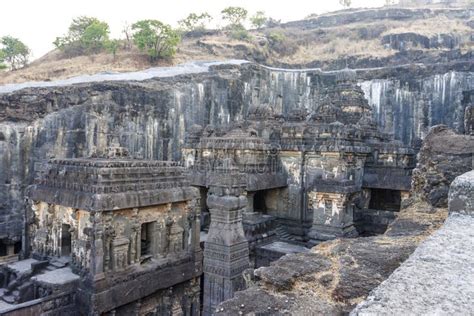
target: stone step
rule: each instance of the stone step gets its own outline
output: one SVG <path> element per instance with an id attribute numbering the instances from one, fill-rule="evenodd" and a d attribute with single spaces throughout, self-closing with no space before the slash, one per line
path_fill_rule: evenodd
<path id="1" fill-rule="evenodd" d="M 67 262 L 59 261 L 60 260 L 50 261 L 50 266 L 52 266 L 58 268 L 62 268 L 66 266 L 67 264 Z"/>
<path id="2" fill-rule="evenodd" d="M 15 303 L 16 299 L 13 295 L 4 295 L 2 298 L 6 303 L 13 304 Z"/>

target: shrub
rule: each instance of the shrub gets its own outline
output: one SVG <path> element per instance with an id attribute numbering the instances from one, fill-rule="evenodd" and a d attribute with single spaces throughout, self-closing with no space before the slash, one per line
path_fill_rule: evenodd
<path id="1" fill-rule="evenodd" d="M 109 39 L 109 27 L 107 23 L 99 20 L 97 18 L 84 16 L 73 19 L 66 35 L 62 37 L 57 37 L 53 43 L 55 47 L 66 53 L 69 56 L 75 56 L 85 54 L 90 54 L 99 52 L 105 48 Z"/>
<path id="2" fill-rule="evenodd" d="M 146 52 L 149 57 L 151 62 L 155 61 L 160 58 L 168 58 L 175 55 L 177 46 L 181 40 L 178 32 L 172 29 L 170 25 L 165 24 L 157 20 L 142 20 L 132 24 L 132 29 L 135 33 L 133 35 L 134 42 L 141 51 Z"/>
<path id="3" fill-rule="evenodd" d="M 242 27 L 234 27 L 230 32 L 230 36 L 232 39 L 246 41 L 251 41 L 252 39 L 252 37 L 246 29 Z"/>

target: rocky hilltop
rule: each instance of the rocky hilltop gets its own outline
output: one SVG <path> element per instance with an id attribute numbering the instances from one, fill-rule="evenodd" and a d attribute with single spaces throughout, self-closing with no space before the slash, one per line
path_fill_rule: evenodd
<path id="1" fill-rule="evenodd" d="M 414 63 L 428 65 L 444 63 L 449 70 L 467 70 L 471 67 L 472 47 L 473 7 L 445 7 L 424 5 L 423 7 L 397 7 L 393 6 L 373 9 L 353 9 L 318 15 L 311 15 L 303 20 L 284 23 L 274 23 L 269 27 L 249 31 L 249 37 L 244 40 L 235 39 L 225 31 L 211 30 L 184 34 L 176 55 L 173 60 L 161 60 L 154 66 L 171 66 L 192 61 L 213 60 L 243 59 L 273 67 L 292 68 L 314 68 L 319 67 L 325 70 L 352 68 L 392 67 Z M 146 57 L 135 49 L 119 49 L 115 57 L 107 53 L 71 58 L 65 57 L 58 51 L 51 52 L 22 70 L 2 74 L 0 84 L 30 81 L 63 79 L 73 76 L 115 71 L 122 72 L 142 70 L 151 67 Z"/>

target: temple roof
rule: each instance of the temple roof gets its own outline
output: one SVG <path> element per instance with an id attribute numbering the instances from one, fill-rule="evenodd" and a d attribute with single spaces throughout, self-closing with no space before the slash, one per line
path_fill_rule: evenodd
<path id="1" fill-rule="evenodd" d="M 39 164 L 35 167 L 38 176 L 35 180 L 35 184 L 29 187 L 27 195 L 32 200 L 39 201 L 92 211 L 112 210 L 147 206 L 191 199 L 194 195 L 195 189 L 190 187 L 184 168 L 173 162 L 126 159 L 83 158 L 79 159 L 53 159 L 46 163 Z"/>

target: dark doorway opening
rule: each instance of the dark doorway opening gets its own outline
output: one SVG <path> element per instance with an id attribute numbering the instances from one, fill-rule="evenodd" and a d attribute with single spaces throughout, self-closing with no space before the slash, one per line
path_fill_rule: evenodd
<path id="1" fill-rule="evenodd" d="M 371 197 L 369 205 L 369 209 L 380 210 L 392 211 L 399 212 L 401 205 L 401 191 L 396 190 L 382 189 L 371 189 Z"/>
<path id="2" fill-rule="evenodd" d="M 6 256 L 8 252 L 7 249 L 7 245 L 1 241 L 0 242 L 0 257 Z"/>
<path id="3" fill-rule="evenodd" d="M 61 231 L 61 256 L 70 256 L 71 252 L 71 247 L 72 243 L 71 238 L 70 225 L 66 224 L 62 224 Z"/>
<path id="4" fill-rule="evenodd" d="M 265 199 L 265 191 L 263 190 L 259 191 L 256 191 L 254 195 L 254 211 L 257 212 L 266 213 L 267 211 L 267 209 Z"/>
<path id="5" fill-rule="evenodd" d="M 151 255 L 151 246 L 153 222 L 148 222 L 150 223 L 143 223 L 141 226 L 141 256 L 147 256 Z"/>
<path id="6" fill-rule="evenodd" d="M 20 242 L 16 242 L 14 245 L 14 254 L 18 254 L 21 251 L 22 247 L 22 243 Z"/>

